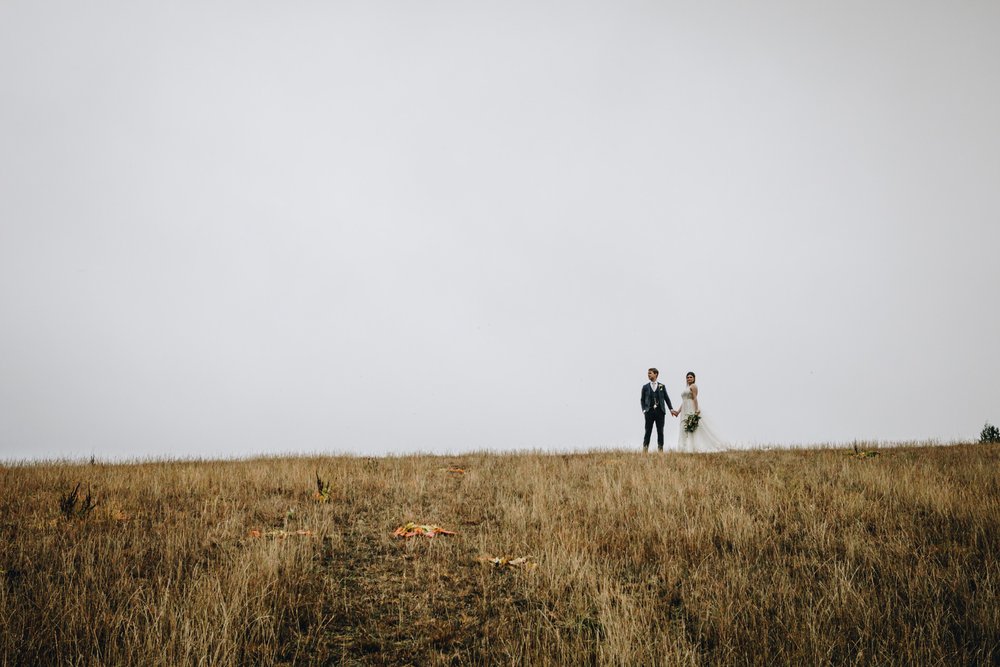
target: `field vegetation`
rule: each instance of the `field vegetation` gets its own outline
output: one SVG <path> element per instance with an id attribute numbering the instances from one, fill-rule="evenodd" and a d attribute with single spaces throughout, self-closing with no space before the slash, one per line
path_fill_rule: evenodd
<path id="1" fill-rule="evenodd" d="M 539 453 L 388 457 L 302 457 L 224 461 L 156 461 L 122 464 L 53 462 L 0 465 L 0 665 L 272 665 L 399 665 L 998 664 L 1000 657 L 1000 445 L 751 451 L 706 455 L 603 452 L 569 455 Z M 419 527 L 455 532 L 425 537 Z"/>

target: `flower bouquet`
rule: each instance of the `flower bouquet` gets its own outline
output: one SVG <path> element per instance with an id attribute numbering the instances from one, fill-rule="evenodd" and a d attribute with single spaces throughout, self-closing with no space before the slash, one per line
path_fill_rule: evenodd
<path id="1" fill-rule="evenodd" d="M 700 413 L 694 412 L 685 416 L 684 423 L 684 430 L 689 433 L 693 433 L 698 427 L 701 417 Z"/>

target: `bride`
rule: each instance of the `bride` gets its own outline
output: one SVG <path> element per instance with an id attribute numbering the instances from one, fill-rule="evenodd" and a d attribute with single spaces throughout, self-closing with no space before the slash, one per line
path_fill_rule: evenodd
<path id="1" fill-rule="evenodd" d="M 677 448 L 679 452 L 692 452 L 696 453 L 724 451 L 729 447 L 711 429 L 707 420 L 701 413 L 698 401 L 698 388 L 695 383 L 696 377 L 695 372 L 688 372 L 686 376 L 686 387 L 682 394 L 682 402 L 678 415 L 680 419 L 680 430 Z M 686 428 L 687 419 L 689 415 L 698 415 L 700 418 L 694 430 L 689 432 Z"/>

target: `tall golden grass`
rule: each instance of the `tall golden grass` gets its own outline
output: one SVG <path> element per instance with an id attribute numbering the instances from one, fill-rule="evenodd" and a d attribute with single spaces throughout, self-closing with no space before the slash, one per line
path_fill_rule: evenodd
<path id="1" fill-rule="evenodd" d="M 703 455 L 602 452 L 573 455 L 535 453 L 377 458 L 311 457 L 225 461 L 7 464 L 0 469 L 0 657 L 2 665 L 377 664 L 462 665 L 886 664 L 926 665 L 995 664 L 1000 660 L 1000 447 L 990 445 L 886 448 L 867 458 L 843 449 L 758 451 Z M 457 531 L 455 536 L 396 538 L 392 531 L 409 520 Z M 59 502 L 79 483 L 99 504 L 89 512 L 62 511 Z M 330 487 L 327 500 L 317 494 L 316 473 Z M 488 559 L 530 557 L 518 566 Z"/>

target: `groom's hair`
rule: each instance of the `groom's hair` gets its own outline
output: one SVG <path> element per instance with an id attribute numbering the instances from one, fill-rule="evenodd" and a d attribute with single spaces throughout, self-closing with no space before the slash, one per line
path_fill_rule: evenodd
<path id="1" fill-rule="evenodd" d="M 654 367 L 652 367 L 647 370 L 657 375 L 659 374 L 659 370 Z"/>

